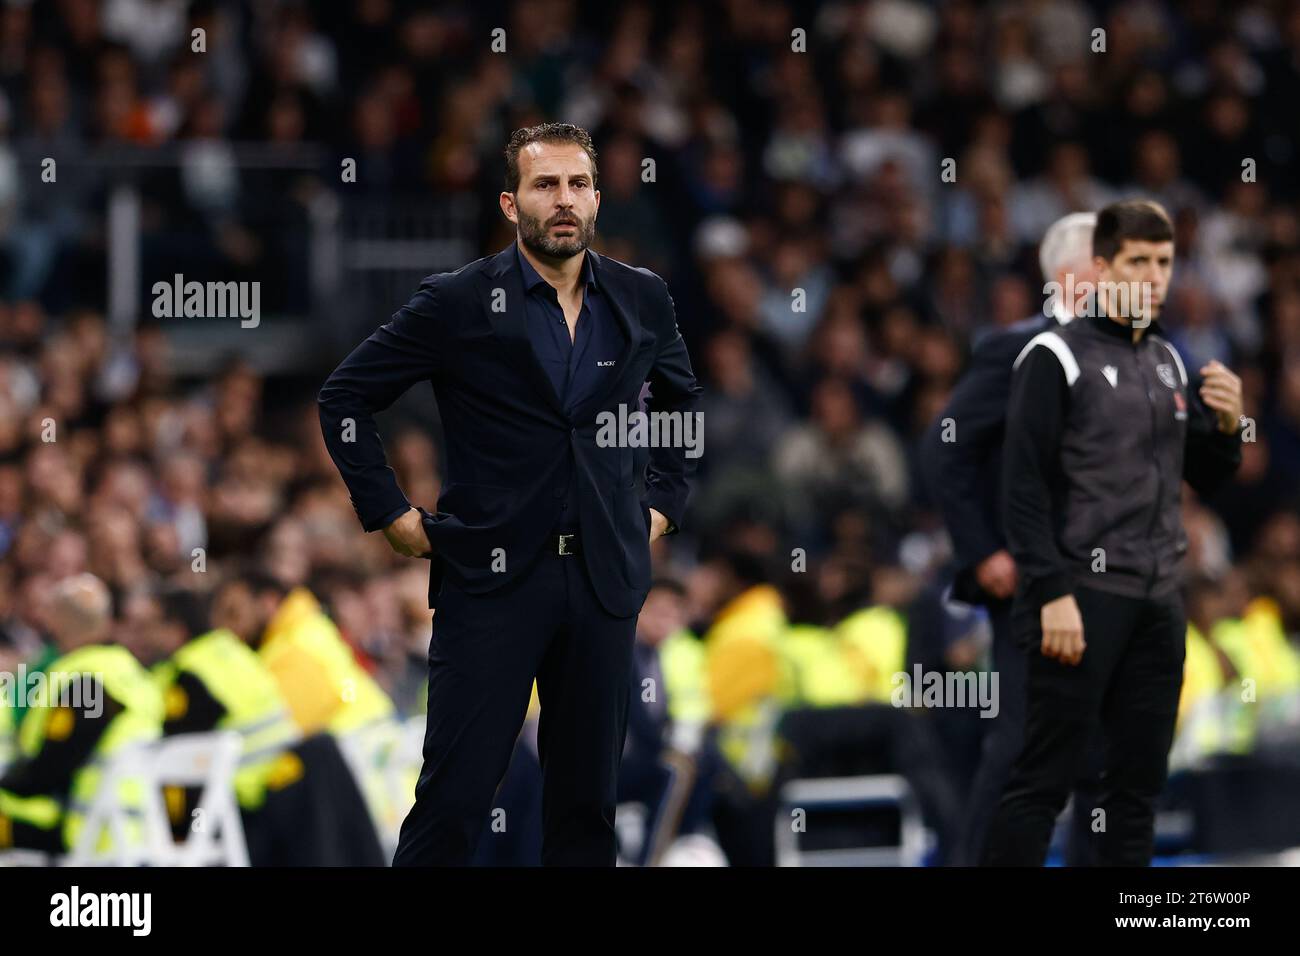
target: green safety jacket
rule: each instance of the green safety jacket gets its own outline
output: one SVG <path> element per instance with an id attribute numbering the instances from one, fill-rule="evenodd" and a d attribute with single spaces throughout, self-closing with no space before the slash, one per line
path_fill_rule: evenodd
<path id="1" fill-rule="evenodd" d="M 235 789 L 241 808 L 255 811 L 265 800 L 268 780 L 284 771 L 283 754 L 301 738 L 275 678 L 258 654 L 231 630 L 220 627 L 192 639 L 153 671 L 164 702 L 164 735 L 213 731 L 232 731 L 240 734 L 244 743 L 239 767 L 235 777 Z"/>
<path id="2" fill-rule="evenodd" d="M 18 730 L 18 756 L 0 781 L 0 846 L 27 845 L 52 851 L 74 847 L 109 761 L 128 747 L 146 744 L 160 737 L 162 724 L 162 699 L 155 682 L 129 651 L 120 646 L 98 644 L 81 647 L 55 660 L 45 671 L 46 682 L 36 689 Z M 142 812 L 143 781 L 128 778 L 120 781 L 117 798 L 129 814 Z M 95 687 L 101 690 L 97 701 L 88 696 Z M 18 833 L 30 839 L 15 840 Z"/>
<path id="3" fill-rule="evenodd" d="M 15 709 L 8 701 L 0 700 L 0 775 L 4 769 L 14 758 L 16 747 L 16 738 Z"/>
<path id="4" fill-rule="evenodd" d="M 667 696 L 669 717 L 675 722 L 697 724 L 708 722 L 712 705 L 708 697 L 704 646 L 691 632 L 684 630 L 670 635 L 662 641 L 658 648 L 659 662 L 663 672 Z"/>

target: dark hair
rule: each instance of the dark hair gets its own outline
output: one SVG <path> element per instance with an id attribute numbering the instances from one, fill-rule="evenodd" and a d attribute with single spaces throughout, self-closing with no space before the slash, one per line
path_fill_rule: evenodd
<path id="1" fill-rule="evenodd" d="M 506 192 L 517 193 L 521 178 L 518 163 L 519 152 L 526 146 L 535 142 L 558 143 L 574 143 L 582 147 L 588 154 L 592 171 L 592 188 L 596 187 L 597 167 L 597 155 L 589 133 L 583 128 L 568 123 L 545 123 L 540 125 L 518 129 L 513 133 L 505 150 L 506 169 L 505 180 Z"/>
<path id="2" fill-rule="evenodd" d="M 827 601 L 821 594 L 815 574 L 792 570 L 782 573 L 779 587 L 786 615 L 789 623 L 819 626 L 826 626 L 833 623 Z"/>
<path id="3" fill-rule="evenodd" d="M 290 589 L 276 577 L 265 570 L 257 562 L 251 562 L 239 568 L 224 581 L 221 586 L 225 587 L 233 584 L 239 584 L 247 588 L 253 596 L 257 597 L 267 591 L 272 591 L 282 597 Z"/>
<path id="4" fill-rule="evenodd" d="M 172 586 L 163 588 L 155 595 L 165 621 L 173 621 L 182 625 L 189 639 L 203 632 L 207 625 L 207 610 L 205 598 L 188 589 Z"/>
<path id="5" fill-rule="evenodd" d="M 749 587 L 770 582 L 773 578 L 769 568 L 767 559 L 762 555 L 732 544 L 724 544 L 714 557 L 722 563 L 723 567 L 733 575 L 743 587 Z"/>
<path id="6" fill-rule="evenodd" d="M 1127 200 L 1107 205 L 1098 212 L 1092 243 L 1093 255 L 1110 261 L 1119 252 L 1125 240 L 1156 242 L 1173 241 L 1174 229 L 1167 211 L 1158 203 L 1148 200 Z"/>
<path id="7" fill-rule="evenodd" d="M 651 582 L 649 590 L 652 591 L 660 589 L 668 591 L 684 599 L 687 595 L 687 590 L 683 582 L 676 577 L 665 574 L 653 578 Z"/>

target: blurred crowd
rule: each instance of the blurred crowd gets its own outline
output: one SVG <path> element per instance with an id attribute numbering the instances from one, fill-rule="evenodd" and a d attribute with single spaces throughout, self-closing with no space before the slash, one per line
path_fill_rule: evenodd
<path id="1" fill-rule="evenodd" d="M 50 0 L 0 8 L 0 655 L 0 663 L 36 658 L 49 634 L 50 594 L 59 581 L 88 570 L 108 585 L 116 603 L 111 639 L 149 658 L 150 595 L 179 587 L 207 599 L 248 566 L 316 595 L 363 666 L 405 715 L 420 711 L 430 621 L 425 563 L 394 555 L 380 534 L 363 535 L 319 434 L 313 381 L 265 379 L 238 357 L 201 382 L 174 377 L 165 329 L 145 318 L 120 337 L 104 323 L 104 182 L 89 168 L 40 184 L 39 159 L 120 147 L 177 148 L 179 166 L 145 178 L 145 284 L 179 270 L 284 283 L 279 304 L 303 306 L 302 255 L 280 237 L 320 190 L 398 198 L 463 192 L 480 200 L 476 243 L 486 255 L 513 240 L 496 206 L 509 132 L 553 118 L 588 127 L 599 151 L 598 250 L 665 276 L 702 385 L 706 445 L 684 534 L 656 543 L 657 569 L 675 580 L 674 630 L 699 637 L 682 668 L 688 723 L 712 733 L 721 768 L 708 779 L 724 850 L 741 857 L 772 818 L 743 809 L 768 796 L 790 751 L 781 718 L 810 706 L 861 707 L 889 700 L 872 668 L 976 670 L 988 665 L 982 614 L 944 600 L 950 545 L 916 472 L 916 446 L 984 330 L 1017 322 L 1045 307 L 1035 252 L 1044 227 L 1062 215 L 1133 195 L 1161 201 L 1177 224 L 1175 278 L 1163 321 L 1190 369 L 1218 357 L 1242 376 L 1252 433 L 1237 480 L 1211 500 L 1186 499 L 1195 625 L 1203 636 L 1264 619 L 1258 643 L 1225 638 L 1205 660 L 1213 693 L 1265 667 L 1281 696 L 1300 687 L 1300 209 L 1300 6 L 1279 2 L 826 2 L 602 3 L 553 0 L 489 3 Z M 931 724 L 914 748 L 891 725 L 869 763 L 911 775 L 933 822 L 953 819 L 978 754 L 978 714 L 907 714 Z M 408 498 L 432 509 L 441 479 L 427 396 L 408 396 L 386 420 L 388 457 Z M 231 145 L 251 141 L 275 151 L 317 144 L 327 158 L 316 170 L 251 174 L 232 160 Z M 801 661 L 826 670 L 827 655 L 859 677 L 824 694 L 800 692 Z M 872 620 L 869 639 L 854 616 L 880 608 L 896 617 Z M 341 157 L 357 159 L 356 183 L 339 181 Z M 378 326 L 400 302 L 382 302 L 366 322 Z M 941 780 L 906 758 L 931 754 Z"/>

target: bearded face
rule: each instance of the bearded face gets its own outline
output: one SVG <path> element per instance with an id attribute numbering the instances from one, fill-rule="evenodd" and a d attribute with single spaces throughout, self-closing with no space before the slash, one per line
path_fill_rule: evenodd
<path id="1" fill-rule="evenodd" d="M 594 211 L 584 219 L 573 210 L 562 210 L 554 213 L 546 219 L 528 214 L 521 206 L 518 212 L 518 225 L 520 241 L 531 251 L 553 259 L 567 259 L 579 254 L 588 248 L 594 238 L 596 219 Z"/>
<path id="2" fill-rule="evenodd" d="M 535 142 L 521 150 L 518 157 L 520 180 L 516 193 L 502 193 L 503 210 L 516 222 L 520 241 L 531 253 L 550 260 L 565 260 L 581 254 L 589 247 L 594 238 L 600 193 L 594 188 L 594 172 L 589 154 L 578 144 Z"/>

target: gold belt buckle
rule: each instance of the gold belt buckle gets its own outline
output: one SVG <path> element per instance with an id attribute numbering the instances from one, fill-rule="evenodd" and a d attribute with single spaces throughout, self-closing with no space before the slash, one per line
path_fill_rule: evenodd
<path id="1" fill-rule="evenodd" d="M 577 536 L 574 534 L 558 534 L 558 555 L 573 555 L 575 552 L 568 550 L 568 541 Z"/>

